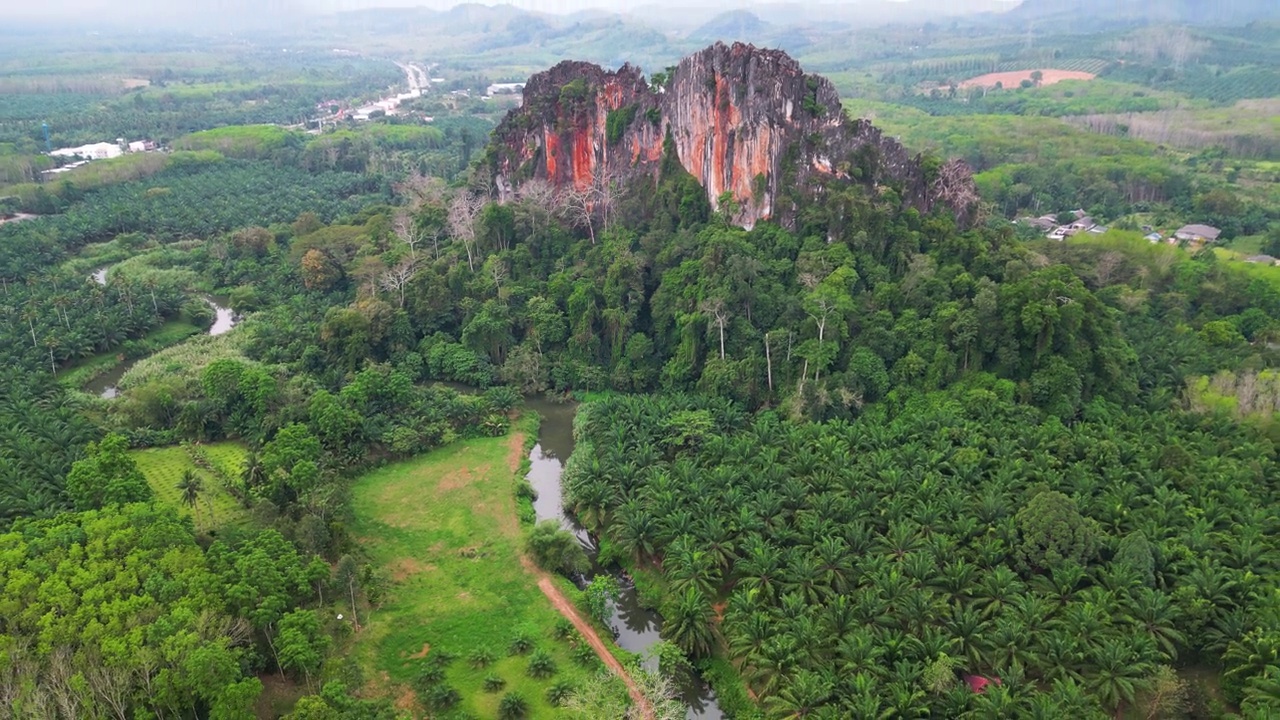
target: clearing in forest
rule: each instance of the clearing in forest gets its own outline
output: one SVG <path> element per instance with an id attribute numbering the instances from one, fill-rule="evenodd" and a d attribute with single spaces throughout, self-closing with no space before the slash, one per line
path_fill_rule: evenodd
<path id="1" fill-rule="evenodd" d="M 507 692 L 517 692 L 528 702 L 529 718 L 554 718 L 559 714 L 546 700 L 547 689 L 555 684 L 580 682 L 592 672 L 575 663 L 569 643 L 552 636 L 561 618 L 521 562 L 522 539 L 515 508 L 513 477 L 522 457 L 522 436 L 462 440 L 415 459 L 393 464 L 363 476 L 353 488 L 353 535 L 389 583 L 384 602 L 364 618 L 352 652 L 364 669 L 372 691 L 395 694 L 402 709 L 414 700 L 409 689 L 425 657 L 444 651 L 457 659 L 449 664 L 445 680 L 462 694 L 461 709 L 477 717 L 496 718 L 499 700 Z M 524 633 L 555 660 L 556 674 L 542 680 L 527 676 L 530 655 L 510 655 L 508 649 L 515 634 Z M 491 650 L 495 661 L 487 668 L 475 669 L 466 660 L 477 647 Z M 487 676 L 497 676 L 505 682 L 501 691 L 485 692 L 484 685 Z"/>
<path id="2" fill-rule="evenodd" d="M 962 81 L 958 87 L 964 89 L 975 87 L 994 87 L 998 82 L 1003 88 L 1010 89 L 1019 87 L 1024 80 L 1034 81 L 1031 74 L 1037 70 L 1020 70 L 1014 71 L 989 73 Z M 1087 72 L 1051 69 L 1039 69 L 1042 75 L 1039 85 L 1044 86 L 1050 85 L 1067 80 L 1091 80 L 1096 78 L 1096 74 Z"/>
<path id="3" fill-rule="evenodd" d="M 192 450 L 181 445 L 134 450 L 131 454 L 160 502 L 177 507 L 182 515 L 193 515 L 197 530 L 203 531 L 241 524 L 247 520 L 247 513 L 240 503 L 225 487 L 218 475 L 238 480 L 247 454 L 244 447 L 233 441 L 195 446 L 194 451 L 203 454 L 210 464 L 221 472 L 213 472 L 198 465 L 192 455 Z M 192 469 L 202 483 L 195 508 L 185 503 L 183 491 L 177 487 L 187 469 Z"/>

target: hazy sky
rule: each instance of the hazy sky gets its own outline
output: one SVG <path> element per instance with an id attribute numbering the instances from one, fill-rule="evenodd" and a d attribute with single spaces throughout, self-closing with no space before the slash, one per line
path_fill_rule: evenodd
<path id="1" fill-rule="evenodd" d="M 404 7 L 423 6 L 435 9 L 446 9 L 458 4 L 457 0 L 0 0 L 0 17 L 41 19 L 68 18 L 91 22 L 95 18 L 117 22 L 143 19 L 162 20 L 196 16 L 219 17 L 278 15 L 300 12 L 328 12 L 376 7 Z M 716 7 L 728 9 L 756 4 L 759 0 L 608 0 L 508 0 L 508 4 L 527 9 L 552 13 L 567 13 L 590 8 L 599 8 L 624 12 L 643 6 L 658 4 L 672 6 L 686 4 L 701 8 Z M 825 4 L 851 5 L 860 0 L 826 0 Z M 954 4 L 988 3 L 992 0 L 954 0 Z M 864 0 L 868 2 L 880 2 L 889 0 Z"/>

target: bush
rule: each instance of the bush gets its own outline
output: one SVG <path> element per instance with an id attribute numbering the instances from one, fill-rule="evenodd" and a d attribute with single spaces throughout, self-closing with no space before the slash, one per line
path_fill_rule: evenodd
<path id="1" fill-rule="evenodd" d="M 555 661 L 546 651 L 538 650 L 533 653 L 530 657 L 528 666 L 526 671 L 529 677 L 537 679 L 544 679 L 557 673 L 557 667 Z"/>
<path id="2" fill-rule="evenodd" d="M 459 692 L 454 688 L 448 685 L 441 684 L 433 687 L 426 693 L 425 702 L 430 709 L 437 711 L 443 711 L 459 703 L 461 699 Z"/>
<path id="3" fill-rule="evenodd" d="M 526 632 L 522 631 L 513 636 L 508 649 L 510 655 L 523 655 L 529 653 L 534 647 L 535 643 L 531 635 Z"/>
<path id="4" fill-rule="evenodd" d="M 481 669 L 488 666 L 493 663 L 496 659 L 495 653 L 490 649 L 486 647 L 480 647 L 471 651 L 468 657 L 467 662 L 472 668 Z"/>
<path id="5" fill-rule="evenodd" d="M 526 700 L 520 695 L 514 692 L 510 692 L 503 696 L 499 704 L 498 714 L 499 720 L 523 720 L 528 714 L 528 705 Z"/>
<path id="6" fill-rule="evenodd" d="M 554 707 L 560 707 L 572 696 L 576 689 L 572 683 L 566 682 L 559 682 L 549 687 L 546 692 L 546 699 L 549 704 Z"/>
<path id="7" fill-rule="evenodd" d="M 573 648 L 572 655 L 574 662 L 583 667 L 589 668 L 598 666 L 600 662 L 599 658 L 592 647 L 584 641 Z"/>
<path id="8" fill-rule="evenodd" d="M 576 630 L 572 622 L 566 618 L 561 617 L 555 624 L 553 628 L 553 637 L 559 640 L 566 640 L 576 635 Z"/>
<path id="9" fill-rule="evenodd" d="M 482 685 L 484 690 L 491 693 L 500 691 L 505 687 L 506 682 L 502 677 L 492 674 L 490 674 L 484 678 Z"/>
<path id="10" fill-rule="evenodd" d="M 513 388 L 504 385 L 489 388 L 483 393 L 483 397 L 490 403 L 495 410 L 501 413 L 505 413 L 509 412 L 520 404 L 522 400 L 521 395 Z"/>
<path id="11" fill-rule="evenodd" d="M 611 575 L 603 574 L 595 576 L 584 590 L 584 596 L 588 612 L 592 618 L 603 624 L 609 619 L 610 604 L 617 601 L 620 593 L 620 588 L 617 579 Z"/>
<path id="12" fill-rule="evenodd" d="M 455 382 L 478 387 L 487 387 L 493 384 L 495 373 L 494 369 L 486 358 L 462 345 L 451 341 L 445 335 L 438 335 L 423 340 L 419 348 L 425 362 L 425 372 L 432 379 Z"/>
<path id="13" fill-rule="evenodd" d="M 606 119 L 606 140 L 608 145 L 616 145 L 622 138 L 626 130 L 633 122 L 639 107 L 633 104 L 608 112 Z"/>
<path id="14" fill-rule="evenodd" d="M 590 565 L 585 553 L 574 535 L 561 527 L 557 521 L 547 519 L 534 527 L 527 540 L 526 546 L 529 553 L 539 565 L 548 570 L 569 574 L 586 572 Z"/>
<path id="15" fill-rule="evenodd" d="M 444 664 L 434 659 L 423 664 L 419 670 L 415 678 L 415 683 L 416 687 L 420 692 L 424 692 L 434 688 L 443 682 L 445 675 L 445 668 Z"/>

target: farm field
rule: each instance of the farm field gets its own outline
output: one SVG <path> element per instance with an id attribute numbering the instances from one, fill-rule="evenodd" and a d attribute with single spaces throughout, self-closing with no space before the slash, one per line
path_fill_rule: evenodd
<path id="1" fill-rule="evenodd" d="M 202 532 L 244 523 L 249 516 L 240 504 L 210 472 L 197 466 L 185 448 L 180 445 L 138 450 L 131 453 L 160 502 L 177 507 L 182 514 L 194 515 L 196 528 Z M 234 442 L 222 442 L 199 446 L 211 462 L 233 477 L 238 475 L 246 454 L 244 447 Z M 194 514 L 192 508 L 183 503 L 182 494 L 177 485 L 186 469 L 193 469 L 203 482 L 203 489 Z"/>
<path id="2" fill-rule="evenodd" d="M 1012 71 L 989 73 L 962 81 L 958 87 L 962 89 L 974 87 L 993 87 L 998 83 L 1007 88 L 1018 87 L 1023 80 L 1032 80 L 1032 74 L 1035 70 Z M 1097 75 L 1091 72 L 1051 69 L 1040 69 L 1042 76 L 1040 86 L 1051 85 L 1066 80 L 1093 80 Z"/>
<path id="3" fill-rule="evenodd" d="M 460 709 L 476 717 L 496 717 L 499 701 L 506 692 L 517 692 L 528 702 L 529 718 L 551 718 L 559 716 L 545 698 L 551 685 L 581 682 L 591 671 L 576 662 L 569 642 L 552 637 L 562 620 L 521 565 L 521 535 L 512 488 L 513 476 L 524 455 L 522 434 L 505 437 L 476 439 L 456 443 L 412 460 L 396 463 L 363 476 L 353 487 L 353 536 L 391 584 L 385 602 L 364 621 L 350 654 L 364 667 L 373 690 L 396 697 L 401 710 L 414 705 L 413 682 L 425 658 L 444 652 L 456 659 L 449 663 L 444 681 L 461 693 Z M 508 647 L 519 632 L 533 639 L 535 648 L 551 655 L 558 672 L 550 677 L 538 680 L 527 676 L 530 655 L 509 655 Z M 494 661 L 485 668 L 473 668 L 467 657 L 478 648 L 489 649 Z M 504 688 L 490 693 L 483 687 L 488 676 L 502 678 Z M 593 654 L 590 667 L 598 667 Z"/>

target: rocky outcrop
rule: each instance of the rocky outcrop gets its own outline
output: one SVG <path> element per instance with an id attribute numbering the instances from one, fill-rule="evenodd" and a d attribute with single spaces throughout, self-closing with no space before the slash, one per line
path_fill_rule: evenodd
<path id="1" fill-rule="evenodd" d="M 895 188 L 904 204 L 926 213 L 942 202 L 964 226 L 972 221 L 978 201 L 970 170 L 961 160 L 929 165 L 864 120 L 850 120 L 843 111 L 836 90 L 825 78 L 804 73 L 798 63 L 781 51 L 719 43 L 684 59 L 664 81 L 651 87 L 638 69 L 627 64 L 614 73 L 582 62 L 564 62 L 532 77 L 524 89 L 523 106 L 510 112 L 495 132 L 491 166 L 500 192 L 506 194 L 529 177 L 545 178 L 557 187 L 586 191 L 605 181 L 624 181 L 637 174 L 656 175 L 662 162 L 665 138 L 670 137 L 681 164 L 704 186 L 714 208 L 731 199 L 737 223 L 749 227 L 760 220 L 774 218 L 788 225 L 794 218 L 793 189 L 817 191 L 836 178 Z"/>

